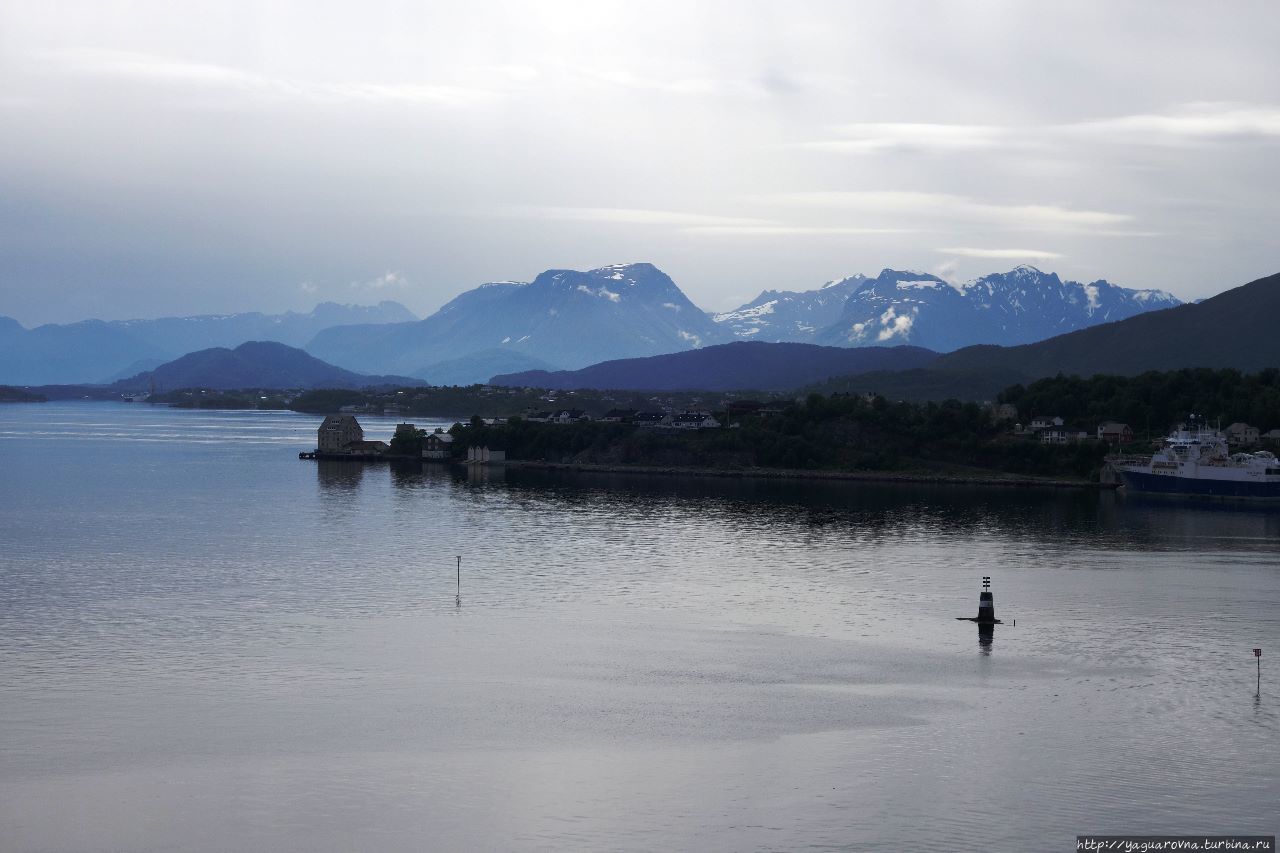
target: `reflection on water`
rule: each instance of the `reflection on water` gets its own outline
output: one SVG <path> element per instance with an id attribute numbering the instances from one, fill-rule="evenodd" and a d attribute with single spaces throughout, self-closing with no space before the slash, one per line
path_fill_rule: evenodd
<path id="1" fill-rule="evenodd" d="M 299 461 L 321 419 L 285 413 L 196 413 L 127 406 L 52 404 L 0 410 L 5 512 L 0 515 L 0 833 L 7 849 L 393 850 L 436 849 L 966 849 L 1045 849 L 1101 826 L 1134 833 L 1269 832 L 1280 785 L 1274 742 L 1280 719 L 1257 679 L 1250 650 L 1280 641 L 1280 516 L 1275 509 L 1156 504 L 1086 491 L 580 474 L 421 464 Z M 1005 623 L 996 655 L 992 626 L 965 624 L 981 577 L 994 575 Z M 461 554 L 465 605 L 457 608 L 456 556 Z"/>
<path id="2" fill-rule="evenodd" d="M 994 641 L 995 629 L 995 625 L 990 623 L 977 623 L 978 643 L 980 649 L 980 653 L 984 655 L 990 655 Z"/>
<path id="3" fill-rule="evenodd" d="M 351 495 L 358 489 L 368 464 L 358 461 L 321 459 L 314 461 L 317 479 L 322 491 L 332 493 L 338 496 Z"/>

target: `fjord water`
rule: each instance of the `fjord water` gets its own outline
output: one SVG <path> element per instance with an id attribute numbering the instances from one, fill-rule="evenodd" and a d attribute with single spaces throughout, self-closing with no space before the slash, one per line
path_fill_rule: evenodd
<path id="1" fill-rule="evenodd" d="M 5 850 L 833 849 L 1068 850 L 1078 833 L 1275 833 L 1280 792 L 1280 511 L 1147 502 L 1096 492 L 584 475 L 300 461 L 320 418 L 288 413 L 196 412 L 126 404 L 56 403 L 0 407 L 0 843 Z M 984 647 L 973 624 L 981 575 L 993 575 L 998 615 L 1008 621 Z M 393 420 L 369 418 L 366 437 L 387 439 Z M 462 606 L 455 607 L 455 555 L 462 555 Z M 1260 693 L 1251 648 L 1265 648 Z"/>

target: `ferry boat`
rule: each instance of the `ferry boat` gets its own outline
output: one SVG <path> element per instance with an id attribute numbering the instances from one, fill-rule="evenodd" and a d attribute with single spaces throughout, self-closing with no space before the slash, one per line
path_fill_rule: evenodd
<path id="1" fill-rule="evenodd" d="M 1126 491 L 1238 499 L 1280 499 L 1280 460 L 1269 451 L 1231 453 L 1225 435 L 1194 419 L 1181 425 L 1165 439 L 1162 449 L 1149 457 L 1114 458 L 1110 463 Z"/>

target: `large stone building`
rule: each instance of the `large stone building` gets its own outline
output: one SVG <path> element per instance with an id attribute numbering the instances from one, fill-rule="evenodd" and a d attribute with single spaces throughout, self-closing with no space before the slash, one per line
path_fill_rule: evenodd
<path id="1" fill-rule="evenodd" d="M 352 452 L 349 446 L 354 442 L 362 442 L 364 437 L 362 428 L 354 416 L 350 415 L 329 415 L 323 422 L 318 430 L 318 439 L 317 450 L 321 453 L 343 454 Z"/>

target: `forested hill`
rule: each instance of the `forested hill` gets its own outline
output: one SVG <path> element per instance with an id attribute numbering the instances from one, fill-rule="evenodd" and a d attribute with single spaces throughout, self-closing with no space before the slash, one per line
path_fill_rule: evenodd
<path id="1" fill-rule="evenodd" d="M 937 359 L 937 353 L 915 346 L 845 348 L 799 343 L 751 342 L 737 342 L 665 355 L 608 361 L 574 371 L 533 371 L 495 376 L 492 385 L 557 389 L 595 389 L 663 391 L 686 390 L 724 391 L 729 390 L 786 391 L 838 375 L 879 369 L 902 370 L 923 366 Z"/>
<path id="2" fill-rule="evenodd" d="M 382 385 L 413 386 L 424 384 L 421 380 L 397 376 L 369 376 L 342 369 L 317 359 L 300 349 L 273 342 L 259 341 L 244 343 L 234 349 L 212 348 L 190 353 L 156 368 L 110 386 L 120 391 L 137 390 L 155 387 L 167 390 L 182 388 L 236 389 L 357 388 Z"/>
<path id="3" fill-rule="evenodd" d="M 1063 417 L 1068 425 L 1091 429 L 1103 420 L 1126 422 L 1139 435 L 1157 439 L 1192 413 L 1224 427 L 1234 422 L 1246 422 L 1265 431 L 1280 428 L 1280 369 L 1270 368 L 1248 375 L 1232 369 L 1213 370 L 1201 368 L 1147 373 L 1131 377 L 1100 375 L 1088 379 L 1072 376 L 1058 376 L 1008 388 L 999 394 L 998 401 L 1015 405 L 1024 421 L 1038 415 Z"/>

